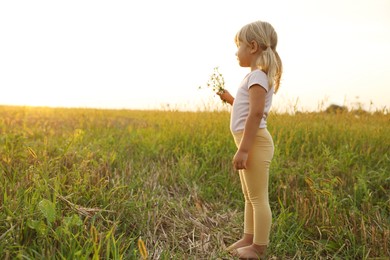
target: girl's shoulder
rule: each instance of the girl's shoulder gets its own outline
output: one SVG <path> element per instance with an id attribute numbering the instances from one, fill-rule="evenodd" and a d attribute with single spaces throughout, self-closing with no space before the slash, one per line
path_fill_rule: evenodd
<path id="1" fill-rule="evenodd" d="M 259 69 L 255 69 L 257 70 L 254 70 L 249 73 L 248 74 L 246 78 L 247 78 L 248 88 L 255 84 L 259 84 L 260 85 L 268 91 L 269 89 L 268 82 L 268 78 L 266 73 Z"/>
<path id="2" fill-rule="evenodd" d="M 246 80 L 250 82 L 253 81 L 259 81 L 263 82 L 263 81 L 268 79 L 268 77 L 266 73 L 259 69 L 257 69 L 248 73 L 245 77 Z"/>
<path id="3" fill-rule="evenodd" d="M 267 74 L 263 71 L 259 69 L 255 69 L 257 70 L 254 70 L 247 74 L 247 76 L 254 76 L 267 77 Z"/>

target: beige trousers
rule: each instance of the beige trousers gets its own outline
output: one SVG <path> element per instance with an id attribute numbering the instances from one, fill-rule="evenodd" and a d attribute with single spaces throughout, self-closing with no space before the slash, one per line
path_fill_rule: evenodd
<path id="1" fill-rule="evenodd" d="M 248 156 L 247 169 L 239 171 L 240 179 L 245 200 L 244 229 L 244 233 L 254 235 L 254 243 L 258 245 L 268 245 L 272 220 L 272 215 L 269 203 L 268 193 L 269 171 L 270 164 L 274 153 L 274 146 L 272 138 L 270 134 L 266 128 L 258 130 L 255 140 Z M 239 132 L 233 134 L 236 145 L 239 146 L 244 132 Z"/>

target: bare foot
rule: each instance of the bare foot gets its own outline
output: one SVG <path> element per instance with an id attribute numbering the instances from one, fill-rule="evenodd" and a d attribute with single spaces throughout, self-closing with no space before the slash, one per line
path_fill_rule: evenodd
<path id="1" fill-rule="evenodd" d="M 229 246 L 226 250 L 229 251 L 229 252 L 239 248 L 248 246 L 252 245 L 253 241 L 253 235 L 248 234 L 244 234 L 243 238 L 239 240 L 233 244 Z"/>
<path id="2" fill-rule="evenodd" d="M 265 254 L 267 246 L 263 246 L 252 244 L 252 245 L 244 247 L 239 248 L 236 250 L 235 251 L 235 256 L 239 257 L 239 259 L 263 259 L 265 256 Z"/>
<path id="3" fill-rule="evenodd" d="M 238 241 L 226 248 L 228 249 L 225 250 L 230 251 L 232 251 L 239 248 L 248 246 L 252 244 L 252 242 L 250 241 L 246 241 L 243 239 L 242 239 Z"/>

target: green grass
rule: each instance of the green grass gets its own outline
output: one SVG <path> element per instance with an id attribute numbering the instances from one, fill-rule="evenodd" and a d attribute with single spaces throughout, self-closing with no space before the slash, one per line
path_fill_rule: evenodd
<path id="1" fill-rule="evenodd" d="M 241 236 L 243 221 L 243 200 L 237 173 L 232 170 L 231 163 L 235 148 L 229 129 L 229 114 L 225 112 L 132 111 L 124 110 L 60 109 L 17 107 L 0 107 L 0 259 L 141 259 L 141 254 L 138 240 L 144 240 L 149 259 L 229 259 L 223 249 Z M 356 115 L 352 113 L 335 114 L 315 113 L 294 114 L 272 114 L 269 118 L 269 130 L 273 136 L 276 148 L 271 170 L 270 187 L 270 200 L 273 213 L 273 225 L 268 255 L 277 259 L 388 259 L 389 253 L 390 115 L 381 113 Z"/>

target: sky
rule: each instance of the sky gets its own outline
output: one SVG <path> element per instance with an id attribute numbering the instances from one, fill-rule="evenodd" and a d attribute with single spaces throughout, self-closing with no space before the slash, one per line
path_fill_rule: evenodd
<path id="1" fill-rule="evenodd" d="M 311 111 L 321 109 L 332 103 L 340 105 L 371 107 L 381 109 L 390 107 L 390 0 L 276 0 L 272 1 L 254 0 L 229 1 L 219 0 L 156 0 L 134 1 L 69 0 L 65 1 L 43 0 L 0 1 L 0 105 L 145 109 L 175 108 L 185 110 L 195 110 L 220 102 L 210 89 L 198 87 L 205 86 L 214 67 L 218 67 L 225 80 L 225 87 L 234 95 L 240 82 L 250 70 L 239 67 L 236 57 L 235 34 L 243 25 L 258 20 L 269 21 L 277 31 L 279 41 L 277 49 L 283 61 L 284 71 L 279 91 L 274 97 L 273 109 L 280 111 L 292 109 Z"/>

